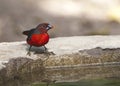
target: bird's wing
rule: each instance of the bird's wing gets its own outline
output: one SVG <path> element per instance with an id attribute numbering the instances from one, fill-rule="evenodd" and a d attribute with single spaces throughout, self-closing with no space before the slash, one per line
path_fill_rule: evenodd
<path id="1" fill-rule="evenodd" d="M 34 28 L 30 30 L 23 31 L 23 34 L 28 36 L 33 34 L 34 33 L 36 29 Z"/>
<path id="2" fill-rule="evenodd" d="M 28 41 L 30 39 L 33 33 L 35 33 L 36 29 L 34 28 L 30 30 L 23 31 L 23 34 L 28 36 L 27 39 Z"/>
<path id="3" fill-rule="evenodd" d="M 33 33 L 34 34 L 40 34 L 41 33 L 38 29 L 34 28 L 33 29 L 25 31 L 23 31 L 23 34 L 28 36 L 27 39 L 28 40 L 30 40 Z"/>

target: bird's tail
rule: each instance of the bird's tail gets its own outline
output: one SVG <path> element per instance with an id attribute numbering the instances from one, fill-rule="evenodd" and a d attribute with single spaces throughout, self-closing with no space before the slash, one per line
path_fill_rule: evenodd
<path id="1" fill-rule="evenodd" d="M 28 35 L 29 33 L 29 31 L 23 31 L 23 33 L 21 34 Z"/>

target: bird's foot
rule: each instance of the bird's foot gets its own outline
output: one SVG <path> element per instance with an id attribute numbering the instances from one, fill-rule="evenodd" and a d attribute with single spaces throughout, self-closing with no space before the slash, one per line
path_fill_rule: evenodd
<path id="1" fill-rule="evenodd" d="M 45 52 L 43 53 L 49 53 L 48 49 L 47 49 L 43 51 Z"/>
<path id="2" fill-rule="evenodd" d="M 28 52 L 27 55 L 31 56 L 31 54 L 32 53 Z"/>
<path id="3" fill-rule="evenodd" d="M 45 51 L 43 52 L 47 55 L 55 55 L 55 53 L 47 51 Z"/>

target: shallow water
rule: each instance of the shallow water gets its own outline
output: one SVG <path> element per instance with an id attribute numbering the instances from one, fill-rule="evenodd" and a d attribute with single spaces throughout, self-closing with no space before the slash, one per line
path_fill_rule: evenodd
<path id="1" fill-rule="evenodd" d="M 120 86 L 120 80 L 118 79 L 92 79 L 90 80 L 86 79 L 88 80 L 81 80 L 77 82 L 69 82 L 59 83 L 51 84 L 48 86 Z M 40 84 L 36 84 L 30 86 L 46 86 L 46 83 L 42 83 Z"/>

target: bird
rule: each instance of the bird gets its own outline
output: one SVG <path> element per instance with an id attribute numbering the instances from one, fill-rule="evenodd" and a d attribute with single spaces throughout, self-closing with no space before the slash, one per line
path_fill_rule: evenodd
<path id="1" fill-rule="evenodd" d="M 47 49 L 45 45 L 49 42 L 49 37 L 50 39 L 48 32 L 48 30 L 52 29 L 54 27 L 50 24 L 48 23 L 40 23 L 38 26 L 29 30 L 23 31 L 23 35 L 26 35 L 27 37 L 26 42 L 30 45 L 27 55 L 31 56 L 29 55 L 32 55 L 30 53 L 32 46 L 39 47 L 44 46 L 46 52 L 47 50 Z"/>

